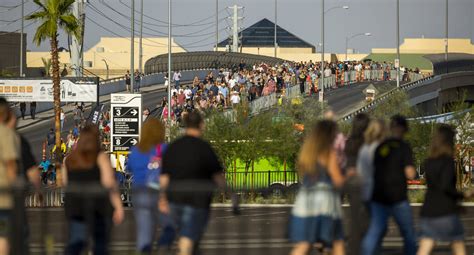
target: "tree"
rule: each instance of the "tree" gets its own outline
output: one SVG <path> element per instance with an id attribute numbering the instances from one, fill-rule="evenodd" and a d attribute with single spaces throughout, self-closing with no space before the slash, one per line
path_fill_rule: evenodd
<path id="1" fill-rule="evenodd" d="M 59 67 L 58 44 L 58 37 L 59 29 L 64 30 L 67 34 L 80 38 L 81 33 L 79 23 L 75 16 L 72 13 L 71 7 L 75 0 L 34 0 L 34 3 L 39 6 L 39 10 L 26 17 L 27 20 L 39 21 L 41 23 L 37 29 L 35 34 L 33 40 L 38 46 L 47 39 L 50 39 L 53 90 L 55 119 L 56 147 L 56 164 L 57 184 L 61 185 L 62 181 L 60 168 L 61 160 L 61 150 L 59 149 L 61 144 L 60 127 L 60 112 L 61 108 L 60 103 L 60 76 Z"/>
<path id="2" fill-rule="evenodd" d="M 44 73 L 44 77 L 50 77 L 51 64 L 51 60 L 50 58 L 46 59 L 47 58 L 41 58 L 41 59 L 43 63 Z"/>

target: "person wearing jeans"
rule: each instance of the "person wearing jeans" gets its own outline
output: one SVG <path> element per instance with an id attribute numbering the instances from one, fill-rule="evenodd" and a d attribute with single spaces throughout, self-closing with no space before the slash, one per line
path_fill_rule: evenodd
<path id="1" fill-rule="evenodd" d="M 134 208 L 134 214 L 136 225 L 136 249 L 139 254 L 151 254 L 159 219 L 158 205 L 159 197 L 159 177 L 161 170 L 162 155 L 165 149 L 165 144 L 163 144 L 165 137 L 165 126 L 157 119 L 149 117 L 142 127 L 140 140 L 138 144 L 131 149 L 131 153 L 128 159 L 128 167 L 135 178 L 132 184 L 133 192 L 132 201 Z"/>
<path id="2" fill-rule="evenodd" d="M 386 231 L 389 217 L 393 217 L 396 223 L 399 227 L 400 232 L 404 239 L 404 254 L 416 254 L 417 249 L 415 233 L 413 228 L 414 224 L 412 217 L 412 211 L 409 202 L 406 200 L 393 205 L 386 205 L 375 202 L 370 203 L 371 220 L 369 229 L 367 232 L 362 244 L 363 250 L 361 254 L 376 254 L 376 251 L 381 250 L 380 244 Z"/>
<path id="3" fill-rule="evenodd" d="M 373 255 L 380 247 L 385 234 L 389 218 L 393 217 L 400 230 L 400 232 L 404 240 L 404 255 L 415 255 L 417 250 L 412 213 L 408 200 L 407 191 L 407 179 L 413 179 L 416 174 L 413 162 L 412 150 L 409 144 L 403 140 L 404 135 L 408 132 L 408 121 L 402 116 L 396 115 L 391 118 L 390 128 L 391 137 L 383 141 L 375 150 L 373 162 L 374 166 L 373 189 L 370 205 L 371 219 L 368 230 L 362 243 L 361 254 L 368 255 Z"/>

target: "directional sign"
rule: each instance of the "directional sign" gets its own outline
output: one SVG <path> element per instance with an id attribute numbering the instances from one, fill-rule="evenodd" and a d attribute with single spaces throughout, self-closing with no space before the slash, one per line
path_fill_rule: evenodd
<path id="1" fill-rule="evenodd" d="M 131 147 L 137 144 L 138 142 L 138 138 L 135 136 L 114 136 L 113 141 L 113 146 L 115 151 L 129 151 Z"/>
<path id="2" fill-rule="evenodd" d="M 131 147 L 138 143 L 139 136 L 139 132 L 141 128 L 142 119 L 141 112 L 142 99 L 140 94 L 111 94 L 111 132 L 112 136 L 111 140 L 112 144 L 111 149 L 113 152 L 122 151 L 129 151 Z"/>

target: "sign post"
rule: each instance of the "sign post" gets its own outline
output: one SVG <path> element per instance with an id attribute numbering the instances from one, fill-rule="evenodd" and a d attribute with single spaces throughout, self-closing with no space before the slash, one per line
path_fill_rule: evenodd
<path id="1" fill-rule="evenodd" d="M 137 144 L 139 139 L 139 134 L 142 122 L 142 101 L 141 94 L 111 94 L 111 152 L 125 152 L 129 151 L 131 147 Z"/>

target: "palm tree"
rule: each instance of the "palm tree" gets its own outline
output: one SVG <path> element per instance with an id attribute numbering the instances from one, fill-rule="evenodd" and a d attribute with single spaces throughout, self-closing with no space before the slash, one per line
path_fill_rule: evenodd
<path id="1" fill-rule="evenodd" d="M 46 59 L 47 58 L 41 58 L 41 59 L 43 63 L 44 73 L 44 77 L 50 77 L 51 64 L 51 60 L 50 58 Z"/>
<path id="2" fill-rule="evenodd" d="M 60 169 L 61 159 L 60 113 L 61 108 L 60 103 L 60 75 L 59 68 L 58 45 L 58 33 L 60 28 L 68 34 L 80 38 L 81 33 L 79 23 L 75 16 L 72 13 L 71 8 L 75 0 L 34 0 L 34 3 L 39 6 L 39 10 L 26 17 L 26 20 L 31 20 L 38 21 L 41 23 L 37 29 L 33 40 L 38 46 L 47 39 L 50 40 L 53 89 L 55 119 L 56 147 L 56 164 L 57 184 L 61 185 L 62 178 Z"/>

